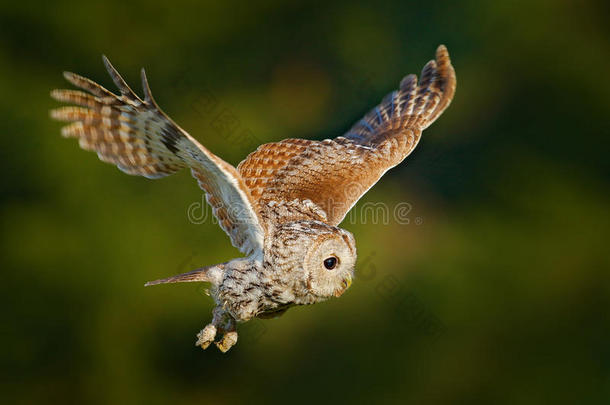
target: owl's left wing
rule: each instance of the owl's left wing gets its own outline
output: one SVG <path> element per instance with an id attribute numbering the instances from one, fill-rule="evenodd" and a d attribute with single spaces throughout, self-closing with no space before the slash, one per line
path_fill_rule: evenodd
<path id="1" fill-rule="evenodd" d="M 238 170 L 258 205 L 261 215 L 271 221 L 281 221 L 303 218 L 319 220 L 337 226 L 361 196 L 380 179 L 383 174 L 406 158 L 418 144 L 422 131 L 434 122 L 451 102 L 455 91 L 456 79 L 447 49 L 442 45 L 436 51 L 436 59 L 427 63 L 418 82 L 415 75 L 407 75 L 400 84 L 400 88 L 387 96 L 345 135 L 331 140 L 317 141 L 293 139 L 262 145 L 239 164 Z"/>
<path id="2" fill-rule="evenodd" d="M 82 149 L 95 151 L 101 160 L 115 165 L 124 172 L 153 179 L 169 175 L 187 166 L 206 194 L 206 198 L 222 228 L 229 236 L 233 245 L 246 254 L 262 251 L 263 245 L 264 229 L 249 191 L 235 168 L 211 152 L 170 119 L 159 107 L 153 99 L 143 69 L 142 80 L 145 98 L 141 99 L 130 88 L 108 60 L 104 57 L 106 68 L 120 91 L 119 96 L 87 78 L 69 72 L 63 73 L 67 80 L 87 92 L 75 90 L 53 90 L 50 95 L 59 101 L 75 104 L 80 107 L 63 107 L 51 111 L 52 118 L 72 123 L 62 129 L 62 136 L 77 138 Z"/>

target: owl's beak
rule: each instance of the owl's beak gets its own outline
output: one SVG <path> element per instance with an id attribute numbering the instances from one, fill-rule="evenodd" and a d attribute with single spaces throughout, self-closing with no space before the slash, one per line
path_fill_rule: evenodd
<path id="1" fill-rule="evenodd" d="M 352 283 L 352 279 L 351 275 L 349 275 L 342 281 L 341 288 L 341 289 L 336 290 L 334 295 L 336 296 L 334 297 L 339 297 L 350 287 Z"/>

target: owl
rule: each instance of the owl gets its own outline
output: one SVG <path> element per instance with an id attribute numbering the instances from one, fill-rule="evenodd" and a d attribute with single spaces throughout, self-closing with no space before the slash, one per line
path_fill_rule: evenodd
<path id="1" fill-rule="evenodd" d="M 203 191 L 220 226 L 244 256 L 220 264 L 203 267 L 187 273 L 145 283 L 149 285 L 184 282 L 205 282 L 210 284 L 209 294 L 216 301 L 211 322 L 198 333 L 196 345 L 205 349 L 213 342 L 224 353 L 237 343 L 237 323 L 253 319 L 279 316 L 292 306 L 314 304 L 343 294 L 352 283 L 356 261 L 356 247 L 353 235 L 338 225 L 362 195 L 377 182 L 386 171 L 397 165 L 411 153 L 419 142 L 423 130 L 433 123 L 450 104 L 456 88 L 456 78 L 446 46 L 440 45 L 435 58 L 424 65 L 419 82 L 415 75 L 408 75 L 401 81 L 398 89 L 392 92 L 342 136 L 324 140 L 289 139 L 261 145 L 235 168 L 208 150 L 164 113 L 153 99 L 144 69 L 141 73 L 144 98 L 138 97 L 104 56 L 102 61 L 121 94 L 115 94 L 89 79 L 66 71 L 64 77 L 80 90 L 53 90 L 50 95 L 58 101 L 76 105 L 51 110 L 51 118 L 71 123 L 61 129 L 62 136 L 77 139 L 81 148 L 95 152 L 102 161 L 114 164 L 125 173 L 155 179 L 170 175 L 184 168 L 189 169 Z"/>

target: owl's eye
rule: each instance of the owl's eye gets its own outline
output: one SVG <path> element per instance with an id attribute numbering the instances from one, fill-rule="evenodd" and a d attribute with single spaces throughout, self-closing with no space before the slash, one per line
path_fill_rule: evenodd
<path id="1" fill-rule="evenodd" d="M 333 256 L 330 257 L 324 260 L 324 265 L 326 269 L 331 270 L 335 268 L 337 264 L 337 258 Z"/>

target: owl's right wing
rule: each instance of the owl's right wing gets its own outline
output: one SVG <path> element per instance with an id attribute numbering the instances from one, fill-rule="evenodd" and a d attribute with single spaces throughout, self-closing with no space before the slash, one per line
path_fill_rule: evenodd
<path id="1" fill-rule="evenodd" d="M 315 219 L 337 226 L 361 196 L 380 179 L 383 174 L 406 158 L 415 148 L 419 141 L 422 131 L 434 122 L 451 102 L 455 91 L 456 79 L 447 49 L 442 45 L 437 48 L 436 58 L 425 65 L 418 83 L 416 75 L 408 75 L 401 81 L 399 89 L 391 93 L 343 136 L 331 140 L 317 141 L 293 139 L 262 145 L 239 164 L 238 170 L 258 205 L 262 216 L 267 220 L 279 222 L 300 219 Z"/>
<path id="2" fill-rule="evenodd" d="M 175 123 L 161 110 L 153 99 L 143 69 L 142 78 L 145 98 L 140 100 L 104 56 L 106 68 L 122 94 L 116 95 L 93 81 L 69 72 L 63 73 L 67 80 L 87 92 L 72 90 L 53 90 L 51 96 L 59 101 L 76 104 L 81 107 L 63 107 L 51 111 L 51 116 L 56 119 L 73 123 L 62 129 L 62 136 L 77 138 L 82 149 L 96 151 L 100 159 L 113 164 L 126 173 L 155 179 L 169 175 L 188 166 L 203 190 L 221 227 L 229 236 L 233 245 L 246 254 L 262 251 L 264 234 L 263 226 L 249 191 L 236 169 L 209 151 Z"/>

